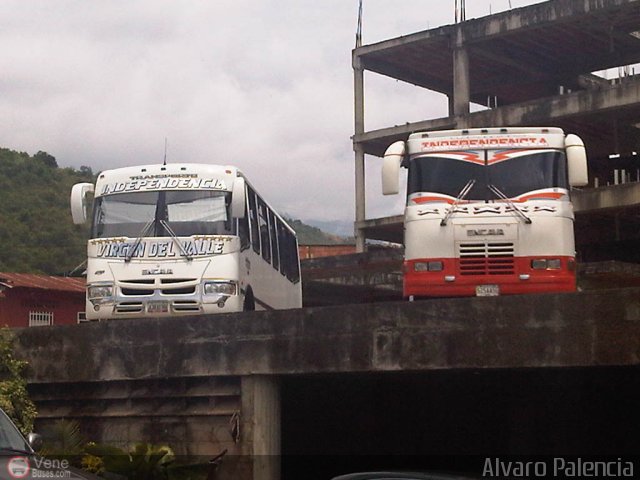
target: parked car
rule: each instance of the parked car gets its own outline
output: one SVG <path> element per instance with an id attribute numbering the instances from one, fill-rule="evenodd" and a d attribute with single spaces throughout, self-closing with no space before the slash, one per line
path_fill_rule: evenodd
<path id="1" fill-rule="evenodd" d="M 27 441 L 9 417 L 0 408 L 0 480 L 43 478 L 63 478 L 69 480 L 100 480 L 97 476 L 82 471 L 69 466 L 67 461 L 48 459 L 37 455 L 34 449 L 41 441 L 39 435 L 30 434 Z"/>

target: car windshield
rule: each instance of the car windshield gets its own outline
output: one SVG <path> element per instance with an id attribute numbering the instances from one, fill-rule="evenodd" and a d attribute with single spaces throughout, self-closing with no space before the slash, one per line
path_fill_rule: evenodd
<path id="1" fill-rule="evenodd" d="M 0 412 L 0 450 L 13 450 L 30 452 L 31 448 L 10 419 L 1 409 Z"/>
<path id="2" fill-rule="evenodd" d="M 545 150 L 538 152 L 518 152 L 511 157 L 506 151 L 486 151 L 474 156 L 474 161 L 469 161 L 462 155 L 425 155 L 412 159 L 409 166 L 408 195 L 420 192 L 427 192 L 444 194 L 456 198 L 470 180 L 476 181 L 465 197 L 466 200 L 491 200 L 496 198 L 489 188 L 490 184 L 496 187 L 508 197 L 513 198 L 531 191 L 547 188 L 568 188 L 565 157 L 563 151 Z"/>
<path id="3" fill-rule="evenodd" d="M 92 232 L 92 238 L 100 238 L 120 236 L 137 237 L 144 231 L 146 236 L 153 237 L 170 236 L 162 224 L 164 221 L 177 236 L 188 236 L 200 234 L 232 234 L 232 223 L 229 219 L 229 209 L 230 193 L 218 191 L 200 190 L 140 192 L 115 194 L 99 197 L 95 201 Z M 144 229 L 148 224 L 152 227 Z"/>

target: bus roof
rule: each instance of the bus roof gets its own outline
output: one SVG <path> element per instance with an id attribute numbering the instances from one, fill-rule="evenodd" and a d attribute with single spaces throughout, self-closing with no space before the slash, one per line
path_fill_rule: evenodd
<path id="1" fill-rule="evenodd" d="M 463 150 L 518 149 L 563 149 L 565 145 L 565 137 L 562 129 L 553 127 L 497 127 L 495 128 L 483 128 L 463 129 L 417 133 L 410 135 L 407 143 L 408 155 L 416 155 L 443 152 L 453 152 Z"/>
<path id="2" fill-rule="evenodd" d="M 410 135 L 409 139 L 421 138 L 448 137 L 455 136 L 455 137 L 468 135 L 469 136 L 496 135 L 521 134 L 557 134 L 564 135 L 563 129 L 556 127 L 488 127 L 486 128 L 474 128 L 449 130 L 433 131 L 417 132 Z"/>
<path id="3" fill-rule="evenodd" d="M 157 164 L 141 165 L 112 169 L 103 171 L 98 175 L 98 180 L 117 181 L 124 181 L 129 179 L 129 177 L 139 177 L 153 175 L 169 175 L 195 173 L 204 173 L 216 175 L 231 175 L 236 176 L 238 170 L 236 167 L 225 165 L 220 165 L 189 163 L 175 163 L 171 164 Z"/>

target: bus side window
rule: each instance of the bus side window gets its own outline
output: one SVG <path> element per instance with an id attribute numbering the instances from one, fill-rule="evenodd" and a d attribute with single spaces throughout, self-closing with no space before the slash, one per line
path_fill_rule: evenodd
<path id="1" fill-rule="evenodd" d="M 259 222 L 259 226 L 262 248 L 262 256 L 266 262 L 271 263 L 271 249 L 269 235 L 268 217 L 266 205 L 262 199 L 258 197 L 258 203 L 259 207 L 258 212 Z"/>
<path id="2" fill-rule="evenodd" d="M 249 218 L 249 214 L 247 214 L 242 218 L 238 219 L 238 224 L 237 228 L 238 230 L 238 234 L 240 238 L 241 250 L 247 249 L 250 245 Z M 247 208 L 247 212 L 249 211 Z"/>
<path id="3" fill-rule="evenodd" d="M 288 268 L 287 278 L 294 283 L 296 283 L 300 280 L 300 276 L 298 260 L 298 256 L 297 243 L 295 235 L 290 232 L 287 232 L 287 253 L 289 265 Z"/>
<path id="4" fill-rule="evenodd" d="M 250 223 L 251 241 L 253 249 L 256 253 L 260 254 L 260 238 L 259 231 L 258 216 L 255 193 L 250 187 L 247 190 L 248 200 Z"/>
<path id="5" fill-rule="evenodd" d="M 272 258 L 272 262 L 273 266 L 277 271 L 279 268 L 279 263 L 278 240 L 277 228 L 276 224 L 277 220 L 273 212 L 274 211 L 269 210 L 269 221 L 271 242 Z"/>
<path id="6" fill-rule="evenodd" d="M 278 234 L 278 243 L 280 263 L 279 269 L 282 274 L 286 275 L 287 256 L 286 255 L 286 240 L 285 236 L 286 228 L 279 221 L 277 226 Z"/>
<path id="7" fill-rule="evenodd" d="M 280 272 L 288 278 L 291 282 L 296 283 L 300 280 L 300 275 L 298 261 L 298 254 L 296 237 L 293 233 L 279 223 L 278 224 L 278 244 L 280 256 Z"/>

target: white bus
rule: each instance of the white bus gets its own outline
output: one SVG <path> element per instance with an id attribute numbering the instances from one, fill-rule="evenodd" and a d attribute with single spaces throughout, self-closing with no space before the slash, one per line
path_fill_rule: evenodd
<path id="1" fill-rule="evenodd" d="M 128 167 L 105 171 L 99 174 L 96 184 L 82 183 L 74 185 L 71 194 L 71 208 L 74 224 L 85 223 L 89 217 L 87 195 L 94 192 L 92 223 L 87 252 L 87 281 L 86 314 L 88 320 L 152 316 L 190 315 L 301 307 L 302 299 L 297 239 L 294 231 L 262 198 L 235 167 L 198 164 L 169 164 Z"/>
<path id="2" fill-rule="evenodd" d="M 399 168 L 404 165 L 408 170 L 405 228 L 404 297 L 463 296 L 576 291 L 576 266 L 573 224 L 574 216 L 569 194 L 570 186 L 585 186 L 588 180 L 586 154 L 582 140 L 575 135 L 565 135 L 560 128 L 532 128 L 518 127 L 457 130 L 417 133 L 410 135 L 407 141 L 395 142 L 386 150 L 383 167 L 383 194 L 394 194 L 399 192 Z"/>

